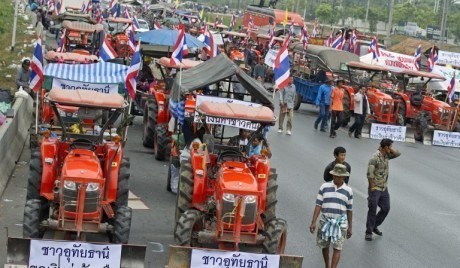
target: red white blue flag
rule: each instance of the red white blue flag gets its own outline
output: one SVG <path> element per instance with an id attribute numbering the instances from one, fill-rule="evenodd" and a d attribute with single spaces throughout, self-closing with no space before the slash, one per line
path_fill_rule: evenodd
<path id="1" fill-rule="evenodd" d="M 414 55 L 415 59 L 415 66 L 417 70 L 420 70 L 421 64 L 421 57 L 422 49 L 420 44 L 417 49 L 417 50 Z"/>
<path id="2" fill-rule="evenodd" d="M 173 47 L 172 55 L 171 56 L 170 63 L 173 65 L 179 65 L 182 61 L 184 54 L 184 46 L 186 46 L 186 41 L 184 28 L 180 26 L 178 38 L 176 42 Z"/>
<path id="3" fill-rule="evenodd" d="M 140 25 L 139 23 L 136 15 L 134 15 L 133 18 L 133 22 L 132 26 L 133 25 L 135 29 L 140 29 Z"/>
<path id="4" fill-rule="evenodd" d="M 118 15 L 118 7 L 119 5 L 117 0 L 111 0 L 110 4 L 109 5 L 109 10 L 111 15 L 115 15 L 115 17 L 118 17 L 119 13 Z"/>
<path id="5" fill-rule="evenodd" d="M 254 24 L 252 16 L 250 16 L 248 25 L 249 29 L 253 29 L 254 28 Z"/>
<path id="6" fill-rule="evenodd" d="M 41 35 L 38 40 L 36 45 L 31 63 L 31 72 L 29 84 L 30 88 L 37 93 L 40 89 L 44 80 L 43 67 L 43 58 L 41 40 Z"/>
<path id="7" fill-rule="evenodd" d="M 86 6 L 84 1 L 82 2 L 81 13 L 84 14 L 86 13 Z"/>
<path id="8" fill-rule="evenodd" d="M 136 43 L 135 36 L 134 32 L 135 33 L 134 25 L 132 25 L 131 30 L 129 32 L 129 42 L 128 40 L 129 47 L 131 52 L 134 53 L 135 51 L 136 45 L 135 45 Z"/>
<path id="9" fill-rule="evenodd" d="M 374 58 L 377 62 L 380 55 L 380 53 L 378 43 L 378 39 L 376 35 L 372 40 L 370 44 L 368 52 L 373 53 L 373 60 Z"/>
<path id="10" fill-rule="evenodd" d="M 350 50 L 353 54 L 354 52 L 356 47 L 357 37 L 356 32 L 357 31 L 353 30 L 352 35 L 350 39 Z"/>
<path id="11" fill-rule="evenodd" d="M 236 25 L 236 17 L 234 13 L 232 13 L 232 17 L 231 18 L 229 27 L 229 31 L 233 31 L 232 30 Z"/>
<path id="12" fill-rule="evenodd" d="M 104 41 L 101 46 L 99 55 L 100 57 L 103 61 L 107 61 L 118 57 L 117 53 L 115 51 L 111 45 L 107 37 L 104 40 Z"/>
<path id="13" fill-rule="evenodd" d="M 342 32 L 340 35 L 339 33 L 332 43 L 332 48 L 334 48 L 338 50 L 342 50 L 344 38 Z"/>
<path id="14" fill-rule="evenodd" d="M 316 37 L 318 34 L 318 20 L 315 20 L 314 27 L 312 33 L 312 37 Z"/>
<path id="15" fill-rule="evenodd" d="M 59 40 L 57 49 L 55 50 L 58 52 L 65 52 L 65 47 L 66 33 L 66 29 L 64 28 L 63 32 Z"/>
<path id="16" fill-rule="evenodd" d="M 305 25 L 302 30 L 301 39 L 303 46 L 304 51 L 306 48 L 307 50 L 308 43 L 309 39 L 308 30 L 307 26 Z"/>
<path id="17" fill-rule="evenodd" d="M 91 12 L 92 8 L 92 0 L 89 0 L 88 3 L 88 5 L 86 5 L 86 8 L 84 12 L 85 14 L 89 14 Z"/>
<path id="18" fill-rule="evenodd" d="M 456 75 L 455 70 L 452 78 L 448 87 L 448 91 L 447 95 L 449 100 L 449 103 L 453 103 L 454 102 L 455 88 L 455 81 Z"/>
<path id="19" fill-rule="evenodd" d="M 288 49 L 287 47 L 289 43 L 288 41 L 289 39 L 289 35 L 286 40 L 284 42 L 275 59 L 274 73 L 275 79 L 275 83 L 277 86 L 279 90 L 281 90 L 288 85 L 290 77 L 290 63 Z"/>
<path id="20" fill-rule="evenodd" d="M 130 11 L 129 7 L 126 7 L 124 11 L 124 18 L 129 19 L 131 19 Z"/>
<path id="21" fill-rule="evenodd" d="M 434 46 L 433 46 L 430 51 L 430 52 L 427 63 L 427 68 L 428 72 L 432 72 L 433 69 L 435 64 L 436 64 L 438 60 L 438 56 L 436 50 L 435 52 Z"/>
<path id="22" fill-rule="evenodd" d="M 333 32 L 332 30 L 325 43 L 326 48 L 327 47 L 331 47 L 333 42 Z"/>
<path id="23" fill-rule="evenodd" d="M 154 29 L 157 30 L 162 29 L 162 28 L 157 21 L 154 21 Z"/>
<path id="24" fill-rule="evenodd" d="M 136 47 L 134 54 L 132 58 L 131 64 L 127 72 L 127 75 L 125 80 L 125 84 L 127 91 L 129 94 L 132 100 L 134 100 L 135 96 L 137 80 L 138 74 L 141 67 L 140 46 L 140 42 Z"/>

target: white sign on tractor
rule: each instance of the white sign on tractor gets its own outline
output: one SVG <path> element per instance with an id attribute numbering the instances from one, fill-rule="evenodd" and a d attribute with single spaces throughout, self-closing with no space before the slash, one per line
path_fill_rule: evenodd
<path id="1" fill-rule="evenodd" d="M 435 130 L 433 136 L 432 146 L 433 145 L 460 148 L 460 133 L 458 132 L 450 132 Z"/>
<path id="2" fill-rule="evenodd" d="M 388 125 L 382 124 L 372 123 L 371 127 L 370 138 L 373 139 L 382 139 L 386 138 L 390 139 L 394 141 L 405 142 L 406 132 L 406 127 L 404 126 Z"/>
<path id="3" fill-rule="evenodd" d="M 192 249 L 191 263 L 190 268 L 207 268 L 205 267 L 214 268 L 221 268 L 244 267 L 258 267 L 279 268 L 280 257 L 279 255 L 263 254 L 240 252 L 224 251 L 212 250 Z"/>

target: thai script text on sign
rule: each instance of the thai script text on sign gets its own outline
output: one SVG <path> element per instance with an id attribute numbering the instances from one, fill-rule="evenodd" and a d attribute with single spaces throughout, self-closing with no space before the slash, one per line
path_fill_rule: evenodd
<path id="1" fill-rule="evenodd" d="M 274 68 L 274 65 L 276 57 L 278 53 L 278 50 L 270 49 L 267 53 L 265 57 L 264 63 L 268 66 L 272 68 Z"/>
<path id="2" fill-rule="evenodd" d="M 190 268 L 204 268 L 208 267 L 219 268 L 245 267 L 262 268 L 279 268 L 280 255 L 259 254 L 240 252 L 218 251 L 205 250 L 197 249 L 193 249 L 192 252 L 191 263 Z"/>
<path id="3" fill-rule="evenodd" d="M 435 130 L 434 133 L 433 138 L 432 145 L 435 145 L 449 147 L 453 147 L 460 148 L 460 133 L 458 132 L 450 132 Z"/>
<path id="4" fill-rule="evenodd" d="M 235 99 L 226 98 L 211 96 L 198 95 L 196 99 L 196 107 L 197 107 L 202 103 L 206 101 L 212 102 L 215 103 L 235 103 L 244 105 L 252 107 L 260 107 L 261 105 L 262 104 L 258 104 L 239 100 Z M 198 112 L 196 111 L 195 112 L 194 122 L 197 122 L 195 123 L 201 122 L 200 116 Z"/>
<path id="5" fill-rule="evenodd" d="M 89 83 L 74 81 L 65 80 L 54 78 L 53 79 L 53 83 L 52 88 L 60 88 L 66 90 L 89 90 L 107 94 L 114 94 L 118 93 L 118 84 L 97 84 Z"/>
<path id="6" fill-rule="evenodd" d="M 439 50 L 438 59 L 438 64 L 451 65 L 456 66 L 460 66 L 460 53 L 458 53 L 446 51 Z"/>
<path id="7" fill-rule="evenodd" d="M 250 121 L 228 118 L 206 116 L 206 123 L 209 124 L 216 124 L 228 126 L 233 127 L 255 131 L 258 129 L 259 125 L 258 123 L 254 123 Z"/>
<path id="8" fill-rule="evenodd" d="M 415 57 L 398 53 L 388 51 L 381 49 L 379 59 L 377 63 L 378 65 L 385 66 L 391 69 L 416 70 L 415 59 Z"/>
<path id="9" fill-rule="evenodd" d="M 390 139 L 394 141 L 405 142 L 406 131 L 406 127 L 402 126 L 389 125 L 372 123 L 371 128 L 370 138 L 373 139 L 381 139 L 386 138 Z"/>
<path id="10" fill-rule="evenodd" d="M 102 245 L 88 243 L 56 241 L 36 240 L 31 240 L 30 249 L 29 268 L 51 267 L 70 268 L 88 268 L 92 267 L 109 268 L 119 268 L 121 264 L 120 262 L 121 256 L 121 245 Z"/>

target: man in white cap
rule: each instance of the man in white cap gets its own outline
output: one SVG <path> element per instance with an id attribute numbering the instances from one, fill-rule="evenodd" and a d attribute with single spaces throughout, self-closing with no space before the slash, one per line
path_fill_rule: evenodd
<path id="1" fill-rule="evenodd" d="M 333 175 L 333 181 L 322 184 L 319 190 L 316 201 L 316 205 L 310 227 L 310 231 L 313 235 L 316 229 L 316 222 L 321 212 L 320 224 L 317 231 L 317 245 L 321 248 L 326 268 L 336 268 L 340 259 L 340 255 L 345 238 L 349 239 L 352 235 L 352 217 L 353 193 L 351 188 L 344 182 L 344 178 L 350 175 L 345 165 L 341 164 L 336 164 L 329 174 Z M 333 254 L 331 262 L 329 256 L 329 250 L 331 242 L 333 246 Z"/>

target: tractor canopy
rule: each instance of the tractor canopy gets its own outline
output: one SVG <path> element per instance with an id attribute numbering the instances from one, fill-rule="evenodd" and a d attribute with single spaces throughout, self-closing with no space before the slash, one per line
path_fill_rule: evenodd
<path id="1" fill-rule="evenodd" d="M 91 107 L 95 108 L 116 109 L 123 109 L 128 106 L 122 95 L 116 94 L 111 94 L 109 99 L 106 94 L 93 91 L 83 90 L 74 90 L 52 89 L 46 98 L 49 101 L 56 104 L 69 106 L 76 107 Z"/>
<path id="2" fill-rule="evenodd" d="M 62 27 L 71 31 L 81 32 L 90 33 L 96 32 L 97 33 L 104 30 L 102 24 L 95 24 L 95 25 L 84 22 L 76 21 L 70 21 L 66 20 L 62 22 Z"/>
<path id="3" fill-rule="evenodd" d="M 162 57 L 158 62 L 158 64 L 167 68 L 180 69 L 180 68 L 185 69 L 189 69 L 194 67 L 197 66 L 202 63 L 202 61 L 198 61 L 187 59 L 183 59 L 181 64 L 177 65 L 178 64 L 171 64 L 170 58 L 166 57 Z"/>
<path id="4" fill-rule="evenodd" d="M 274 124 L 276 121 L 273 111 L 267 107 L 263 106 L 254 107 L 236 103 L 218 103 L 206 101 L 197 106 L 197 111 L 198 113 L 206 116 L 230 119 L 244 120 L 249 121 L 256 123 L 269 124 Z"/>
<path id="5" fill-rule="evenodd" d="M 273 98 L 263 86 L 263 85 L 248 75 L 240 68 L 228 58 L 225 54 L 222 53 L 217 56 L 191 69 L 183 71 L 179 80 L 180 75 L 177 75 L 172 88 L 171 99 L 174 100 L 183 99 L 184 95 L 192 93 L 195 89 L 202 89 L 210 85 L 219 83 L 220 81 L 229 80 L 231 76 L 236 75 L 239 81 L 248 92 L 253 96 L 262 104 L 272 108 L 274 107 Z"/>
<path id="6" fill-rule="evenodd" d="M 45 60 L 53 62 L 58 62 L 60 58 L 61 59 L 63 60 L 63 63 L 84 63 L 86 59 L 87 60 L 91 62 L 97 61 L 98 57 L 94 55 L 82 55 L 78 53 L 66 52 L 62 53 L 53 51 L 48 51 L 45 56 Z"/>

